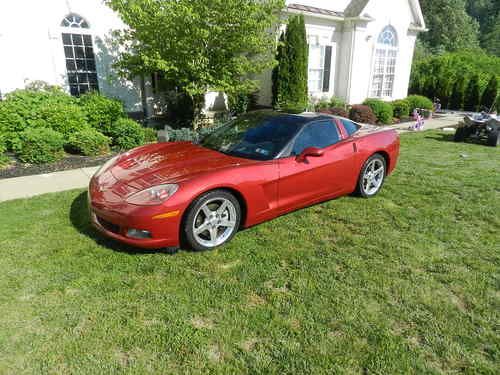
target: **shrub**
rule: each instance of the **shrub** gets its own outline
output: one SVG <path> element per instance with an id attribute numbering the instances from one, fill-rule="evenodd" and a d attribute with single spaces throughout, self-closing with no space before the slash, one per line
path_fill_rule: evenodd
<path id="1" fill-rule="evenodd" d="M 67 139 L 70 134 L 88 127 L 86 115 L 77 103 L 76 99 L 65 93 L 57 87 L 45 85 L 38 83 L 31 85 L 32 89 L 20 90 L 7 94 L 5 101 L 0 102 L 0 132 L 7 134 L 7 143 L 8 149 L 13 149 L 13 143 L 20 133 L 27 129 L 40 128 L 50 128 L 64 135 Z"/>
<path id="2" fill-rule="evenodd" d="M 323 110 L 325 110 L 330 108 L 333 106 L 331 106 L 329 101 L 325 99 L 322 99 L 315 103 L 314 104 L 314 109 L 316 112 L 320 112 Z"/>
<path id="3" fill-rule="evenodd" d="M 479 75 L 474 75 L 470 80 L 468 84 L 465 92 L 464 101 L 464 109 L 467 111 L 476 111 L 480 103 L 481 94 L 480 90 L 479 81 Z"/>
<path id="4" fill-rule="evenodd" d="M 377 120 L 372 110 L 369 106 L 363 105 L 353 105 L 350 110 L 349 114 L 349 118 L 354 121 L 359 123 L 374 124 L 375 124 Z"/>
<path id="5" fill-rule="evenodd" d="M 487 86 L 481 98 L 481 106 L 490 110 L 495 103 L 496 97 L 497 99 L 498 83 L 497 78 L 494 74 L 489 81 Z"/>
<path id="6" fill-rule="evenodd" d="M 348 112 L 343 108 L 335 107 L 333 108 L 322 109 L 318 112 L 332 115 L 339 116 L 341 117 L 348 118 L 349 116 Z"/>
<path id="7" fill-rule="evenodd" d="M 228 96 L 228 100 L 229 110 L 231 113 L 235 115 L 239 115 L 247 112 L 248 108 L 250 104 L 250 96 L 246 93 L 237 93 L 235 94 L 229 94 Z"/>
<path id="8" fill-rule="evenodd" d="M 463 76 L 454 82 L 450 99 L 449 105 L 449 109 L 460 110 L 463 108 L 464 99 L 465 83 Z"/>
<path id="9" fill-rule="evenodd" d="M 74 133 L 69 136 L 68 145 L 71 149 L 76 151 L 84 155 L 89 156 L 94 156 L 106 154 L 110 151 L 109 145 L 110 143 L 110 139 L 101 133 L 91 127 L 86 129 L 80 130 Z"/>
<path id="10" fill-rule="evenodd" d="M 143 128 L 138 123 L 131 119 L 125 118 L 119 118 L 115 123 L 111 129 L 111 134 L 113 145 L 117 146 L 120 149 L 131 149 L 138 146 L 144 144 L 145 140 L 145 134 Z"/>
<path id="11" fill-rule="evenodd" d="M 411 115 L 416 108 L 421 109 L 433 110 L 433 101 L 428 98 L 423 96 L 417 95 L 411 95 L 406 98 L 410 105 L 410 113 Z"/>
<path id="12" fill-rule="evenodd" d="M 0 133 L 0 158 L 7 150 L 7 138 L 6 134 L 4 134 Z"/>
<path id="13" fill-rule="evenodd" d="M 383 124 L 388 124 L 392 123 L 393 115 L 393 109 L 391 104 L 378 99 L 367 99 L 363 104 L 368 106 L 371 108 L 377 119 L 377 121 Z"/>
<path id="14" fill-rule="evenodd" d="M 19 133 L 18 136 L 13 143 L 13 148 L 20 160 L 24 162 L 38 164 L 52 162 L 56 161 L 62 158 L 64 154 L 63 146 L 64 144 L 64 136 L 60 133 L 52 129 L 46 128 L 34 128 L 32 129 L 27 129 Z"/>
<path id="15" fill-rule="evenodd" d="M 329 105 L 330 108 L 344 108 L 346 107 L 346 103 L 344 99 L 337 97 L 333 96 L 330 100 Z"/>
<path id="16" fill-rule="evenodd" d="M 410 92 L 425 95 L 430 98 L 439 97 L 444 105 L 445 101 L 444 93 L 448 90 L 452 91 L 453 82 L 459 81 L 462 77 L 471 77 L 475 75 L 479 75 L 479 80 L 480 92 L 484 91 L 492 75 L 499 76 L 500 66 L 500 57 L 491 55 L 476 50 L 472 51 L 464 51 L 447 53 L 431 54 L 425 57 L 415 59 L 412 70 Z M 450 81 L 448 87 L 442 87 L 446 81 Z"/>
<path id="17" fill-rule="evenodd" d="M 145 141 L 147 143 L 153 143 L 158 141 L 158 134 L 156 129 L 150 128 L 143 128 Z"/>
<path id="18" fill-rule="evenodd" d="M 43 127 L 50 128 L 61 133 L 67 138 L 72 134 L 88 127 L 86 116 L 82 109 L 77 105 L 73 103 L 67 103 L 63 101 L 60 102 L 51 100 L 46 103 L 41 105 L 38 110 L 39 112 L 39 118 L 31 123 L 31 127 Z"/>
<path id="19" fill-rule="evenodd" d="M 19 133 L 33 126 L 47 126 L 47 122 L 41 122 L 43 114 L 48 117 L 48 108 L 55 106 L 55 111 L 66 111 L 65 105 L 71 106 L 75 104 L 75 99 L 57 88 L 53 87 L 45 90 L 16 90 L 6 95 L 5 100 L 0 102 L 0 131 L 8 135 L 9 149 L 11 145 L 10 139 L 14 138 L 16 133 Z"/>
<path id="20" fill-rule="evenodd" d="M 80 97 L 79 104 L 83 110 L 87 117 L 88 123 L 97 130 L 107 135 L 111 134 L 111 130 L 112 124 L 121 118 L 125 118 L 126 116 L 123 104 L 121 101 L 103 96 L 95 92 L 90 92 Z"/>
<path id="21" fill-rule="evenodd" d="M 400 99 L 402 100 L 396 100 L 391 103 L 393 108 L 393 113 L 394 117 L 401 119 L 410 115 L 410 105 L 409 101 L 405 99 Z"/>

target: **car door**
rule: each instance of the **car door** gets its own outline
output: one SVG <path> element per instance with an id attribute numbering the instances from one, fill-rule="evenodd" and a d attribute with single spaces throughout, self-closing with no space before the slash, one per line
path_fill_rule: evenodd
<path id="1" fill-rule="evenodd" d="M 306 125 L 293 142 L 289 156 L 279 160 L 278 204 L 281 212 L 285 212 L 342 194 L 346 191 L 352 172 L 352 161 L 355 151 L 352 140 L 342 138 L 338 127 L 334 120 L 327 119 L 317 121 Z M 315 147 L 323 150 L 323 155 L 318 157 L 306 157 L 303 161 L 296 157 L 307 147 Z"/>

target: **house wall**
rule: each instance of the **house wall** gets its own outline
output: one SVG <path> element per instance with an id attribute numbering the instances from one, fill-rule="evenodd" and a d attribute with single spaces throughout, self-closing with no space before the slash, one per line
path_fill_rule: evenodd
<path id="1" fill-rule="evenodd" d="M 111 45 L 111 31 L 125 27 L 120 18 L 99 0 L 52 0 L 48 1 L 32 0 L 0 1 L 0 92 L 4 94 L 16 89 L 24 87 L 26 82 L 36 80 L 42 80 L 55 85 L 59 85 L 68 90 L 66 75 L 65 59 L 61 35 L 63 31 L 68 29 L 60 27 L 61 22 L 68 13 L 76 13 L 86 19 L 90 25 L 88 31 L 92 35 L 100 90 L 103 94 L 121 99 L 125 104 L 128 111 L 142 111 L 139 81 L 133 82 L 118 78 L 112 66 L 118 51 Z M 69 29 L 80 34 L 83 29 Z"/>
<path id="2" fill-rule="evenodd" d="M 374 21 L 357 23 L 354 44 L 354 55 L 352 67 L 352 77 L 351 88 L 347 98 L 350 103 L 358 103 L 369 97 L 372 80 L 372 73 L 374 62 L 374 56 L 377 39 L 381 31 L 389 24 L 397 30 L 399 44 L 393 93 L 392 98 L 385 98 L 394 100 L 406 97 L 407 95 L 416 36 L 416 32 L 409 31 L 410 24 L 416 20 L 413 14 L 408 0 L 371 0 L 361 14 L 368 14 Z M 390 5 L 390 11 L 387 10 Z"/>
<path id="3" fill-rule="evenodd" d="M 407 96 L 409 82 L 414 49 L 417 35 L 416 31 L 410 31 L 410 24 L 417 21 L 409 0 L 370 0 L 360 14 L 367 15 L 372 20 L 350 20 L 340 21 L 305 15 L 306 31 L 313 34 L 315 29 L 323 29 L 325 33 L 332 32 L 331 42 L 335 49 L 331 85 L 329 93 L 311 93 L 314 98 L 327 98 L 334 95 L 343 98 L 350 104 L 363 102 L 369 96 L 372 83 L 372 74 L 374 63 L 374 56 L 377 39 L 381 31 L 388 25 L 392 25 L 397 31 L 399 43 L 393 92 L 393 96 L 383 99 L 392 100 L 403 98 Z M 289 0 L 286 4 L 295 3 L 333 10 L 343 10 L 351 1 L 323 1 Z M 259 99 L 260 104 L 269 105 L 272 99 L 271 88 L 271 72 L 265 72 L 261 78 L 262 88 Z"/>

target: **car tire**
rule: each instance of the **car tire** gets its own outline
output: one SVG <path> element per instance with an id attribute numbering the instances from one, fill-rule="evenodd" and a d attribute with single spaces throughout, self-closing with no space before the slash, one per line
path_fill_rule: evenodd
<path id="1" fill-rule="evenodd" d="M 387 167 L 385 158 L 380 154 L 377 153 L 371 156 L 364 164 L 360 172 L 357 187 L 357 194 L 365 198 L 371 198 L 378 194 L 384 183 L 387 172 Z"/>
<path id="2" fill-rule="evenodd" d="M 457 142 L 463 142 L 465 139 L 465 131 L 464 127 L 458 127 L 456 131 L 454 137 L 454 141 Z"/>
<path id="3" fill-rule="evenodd" d="M 500 144 L 500 133 L 498 129 L 492 131 L 488 134 L 487 143 L 489 146 L 496 147 Z"/>
<path id="4" fill-rule="evenodd" d="M 231 240 L 239 229 L 241 221 L 241 207 L 237 198 L 229 192 L 224 190 L 213 190 L 202 195 L 193 201 L 189 207 L 182 225 L 183 238 L 188 247 L 196 251 L 203 251 L 212 250 L 223 245 Z"/>

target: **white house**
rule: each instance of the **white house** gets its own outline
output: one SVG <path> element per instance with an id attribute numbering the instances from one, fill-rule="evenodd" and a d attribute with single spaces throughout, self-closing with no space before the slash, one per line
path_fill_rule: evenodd
<path id="1" fill-rule="evenodd" d="M 118 47 L 113 45 L 110 38 L 112 31 L 126 27 L 118 16 L 99 0 L 5 0 L 0 2 L 0 95 L 25 86 L 27 82 L 41 80 L 64 87 L 70 94 L 77 95 L 91 89 L 122 99 L 129 111 L 152 113 L 155 100 L 155 87 L 154 78 L 150 77 L 129 81 L 118 78 L 112 67 Z M 418 0 L 290 0 L 283 14 L 304 14 L 309 45 L 309 94 L 317 98 L 339 96 L 351 103 L 361 102 L 368 97 L 392 99 L 406 97 L 414 47 L 418 32 L 426 30 Z M 271 103 L 270 71 L 263 75 L 259 103 L 266 105 Z M 217 95 L 207 95 L 208 107 Z"/>

